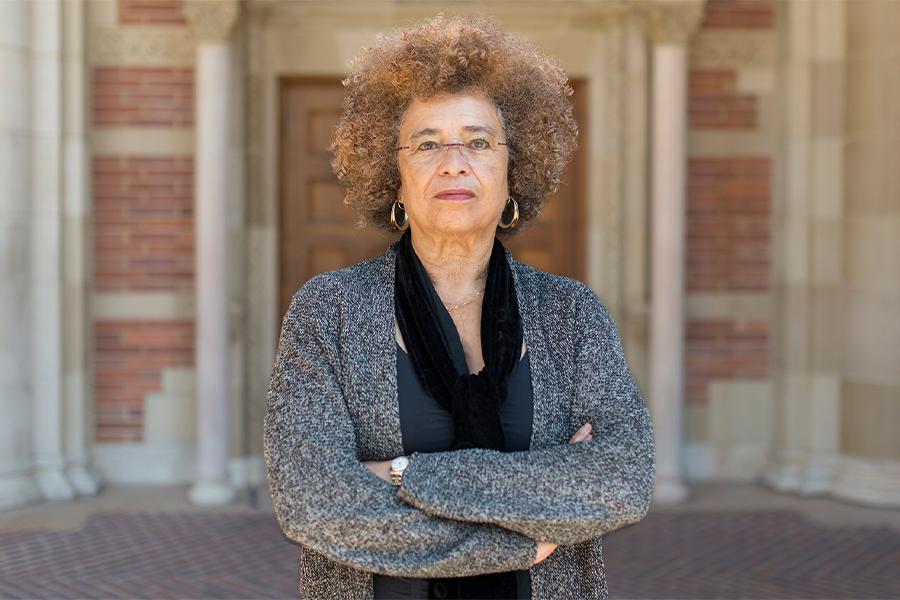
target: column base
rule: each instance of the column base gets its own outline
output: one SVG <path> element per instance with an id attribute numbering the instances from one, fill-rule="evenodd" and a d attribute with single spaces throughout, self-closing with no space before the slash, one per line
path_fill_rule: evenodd
<path id="1" fill-rule="evenodd" d="M 817 496 L 829 494 L 834 484 L 835 474 L 834 466 L 836 458 L 832 453 L 814 453 L 807 451 L 793 451 L 781 450 L 774 460 L 763 471 L 762 482 L 774 491 L 793 493 L 803 496 Z"/>
<path id="2" fill-rule="evenodd" d="M 61 468 L 57 467 L 40 469 L 34 476 L 35 480 L 43 498 L 50 501 L 67 501 L 72 500 L 77 496 L 74 488 Z"/>
<path id="3" fill-rule="evenodd" d="M 84 465 L 78 465 L 76 466 L 70 466 L 67 470 L 67 477 L 78 495 L 83 496 L 96 496 L 104 485 L 98 474 Z"/>
<path id="4" fill-rule="evenodd" d="M 35 482 L 34 478 L 29 475 L 8 475 L 4 476 L 0 476 L 0 510 L 14 509 L 38 502 L 42 501 L 41 491 Z"/>
<path id="5" fill-rule="evenodd" d="M 217 480 L 197 481 L 191 488 L 188 495 L 191 503 L 198 506 L 224 506 L 232 503 L 236 496 L 236 492 L 227 481 Z"/>

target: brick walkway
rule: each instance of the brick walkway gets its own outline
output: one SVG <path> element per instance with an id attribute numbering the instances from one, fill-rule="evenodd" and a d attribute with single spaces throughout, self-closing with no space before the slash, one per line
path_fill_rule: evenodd
<path id="1" fill-rule="evenodd" d="M 8 512 L 0 520 L 0 598 L 294 598 L 298 548 L 283 537 L 270 511 L 236 507 L 221 511 L 181 510 L 110 509 L 108 505 L 96 512 L 87 511 L 78 525 L 42 531 L 40 511 L 67 510 L 59 507 L 36 507 L 22 512 L 23 520 Z M 896 528 L 897 511 L 878 511 L 832 503 L 835 515 L 841 511 L 868 515 L 861 523 L 832 525 L 814 521 L 792 509 L 716 510 L 706 506 L 684 506 L 675 510 L 653 509 L 642 522 L 609 535 L 605 543 L 606 568 L 612 598 L 900 598 L 900 529 Z M 877 524 L 882 513 L 886 524 Z"/>

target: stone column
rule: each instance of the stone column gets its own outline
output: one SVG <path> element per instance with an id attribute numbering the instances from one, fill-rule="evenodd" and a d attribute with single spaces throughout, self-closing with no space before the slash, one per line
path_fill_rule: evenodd
<path id="1" fill-rule="evenodd" d="M 33 337 L 31 330 L 32 310 L 29 295 L 31 276 L 30 241 L 32 149 L 31 38 L 32 4 L 24 0 L 0 2 L 0 63 L 4 72 L 4 86 L 0 91 L 0 215 L 0 313 L 0 439 L 0 510 L 40 500 L 41 493 L 33 477 L 33 406 L 30 379 Z"/>
<path id="2" fill-rule="evenodd" d="M 681 455 L 683 431 L 684 361 L 686 174 L 687 150 L 687 41 L 702 17 L 703 0 L 646 2 L 643 6 L 653 47 L 652 116 L 652 210 L 650 374 L 650 403 L 655 429 L 657 471 L 654 499 L 663 503 L 681 502 L 687 497 L 687 490 L 682 481 Z"/>
<path id="3" fill-rule="evenodd" d="M 782 150 L 778 158 L 783 167 L 773 206 L 773 295 L 776 305 L 773 333 L 774 436 L 770 462 L 763 473 L 762 481 L 777 491 L 813 495 L 825 494 L 832 488 L 840 442 L 841 370 L 846 361 L 842 354 L 848 346 L 847 316 L 842 297 L 842 279 L 847 268 L 843 254 L 841 223 L 845 209 L 844 152 L 847 145 L 844 135 L 845 77 L 845 2 L 829 0 L 786 3 L 780 14 L 787 42 L 781 53 L 783 126 L 778 145 Z M 862 346 L 852 354 L 860 355 Z"/>
<path id="4" fill-rule="evenodd" d="M 44 0 L 31 4 L 31 88 L 34 102 L 32 110 L 31 237 L 32 358 L 31 363 L 31 388 L 34 416 L 35 478 L 45 499 L 66 500 L 74 498 L 75 493 L 65 474 L 64 444 L 63 363 L 63 341 L 62 189 L 62 130 L 63 126 L 62 65 L 62 5 L 59 0 Z"/>
<path id="5" fill-rule="evenodd" d="M 63 170 L 61 183 L 63 223 L 62 230 L 64 263 L 63 274 L 63 336 L 65 343 L 63 353 L 66 475 L 78 495 L 96 495 L 103 484 L 91 462 L 91 449 L 94 439 L 93 393 L 89 354 L 92 321 L 88 302 L 92 276 L 90 258 L 91 213 L 89 152 L 86 133 L 88 124 L 86 102 L 89 91 L 85 51 L 86 0 L 66 0 L 62 2 L 63 36 L 62 59 L 63 128 L 61 141 Z"/>
<path id="6" fill-rule="evenodd" d="M 840 462 L 834 474 L 833 496 L 875 506 L 900 508 L 900 343 L 900 193 L 900 108 L 895 101 L 900 84 L 900 3 L 875 1 L 826 3 L 816 9 L 831 17 L 845 37 L 845 55 L 832 51 L 829 62 L 816 62 L 817 74 L 823 71 L 823 64 L 831 66 L 846 91 L 835 111 L 844 116 L 845 135 L 834 142 L 843 150 L 843 177 L 835 187 L 843 191 L 843 198 L 815 213 L 820 252 L 830 258 L 829 287 L 814 289 L 821 306 L 824 328 L 841 319 L 844 325 L 836 351 L 819 360 L 830 375 L 840 368 L 840 380 L 834 397 L 838 396 Z M 813 97 L 817 117 L 824 102 L 821 92 Z"/>
<path id="7" fill-rule="evenodd" d="M 236 493 L 228 481 L 229 437 L 229 385 L 228 302 L 229 298 L 227 237 L 228 159 L 230 92 L 229 78 L 232 53 L 228 39 L 238 14 L 238 0 L 188 0 L 182 9 L 197 40 L 195 76 L 195 221 L 196 375 L 196 417 L 197 429 L 195 482 L 188 494 L 192 503 L 202 505 L 230 504 Z"/>

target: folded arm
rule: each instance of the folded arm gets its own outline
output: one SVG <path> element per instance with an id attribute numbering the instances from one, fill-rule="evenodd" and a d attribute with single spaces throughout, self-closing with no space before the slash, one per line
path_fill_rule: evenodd
<path id="1" fill-rule="evenodd" d="M 354 431 L 337 376 L 338 288 L 323 277 L 313 278 L 295 295 L 283 323 L 274 369 L 268 390 L 264 424 L 264 451 L 268 483 L 277 521 L 287 537 L 345 565 L 382 574 L 415 577 L 454 577 L 530 568 L 536 553 L 536 542 L 526 536 L 495 525 L 469 523 L 429 515 L 397 498 L 395 487 L 368 470 L 357 457 Z"/>
<path id="2" fill-rule="evenodd" d="M 593 425 L 593 440 L 528 451 L 510 452 L 476 448 L 434 453 L 414 453 L 397 494 L 405 501 L 435 516 L 498 525 L 541 541 L 567 545 L 586 541 L 640 520 L 648 511 L 655 474 L 654 440 L 651 417 L 625 359 L 615 323 L 595 293 L 585 285 L 580 290 L 576 314 L 574 419 L 579 426 L 588 421 Z"/>

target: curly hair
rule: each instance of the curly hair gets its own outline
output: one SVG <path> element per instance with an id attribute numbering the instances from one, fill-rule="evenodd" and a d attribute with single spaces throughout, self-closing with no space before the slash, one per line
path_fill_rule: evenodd
<path id="1" fill-rule="evenodd" d="M 378 33 L 374 46 L 364 48 L 350 63 L 350 74 L 341 82 L 346 89 L 341 115 L 330 146 L 333 155 L 331 166 L 346 190 L 344 201 L 356 211 L 359 227 L 370 225 L 390 230 L 390 211 L 401 183 L 395 148 L 404 114 L 412 101 L 450 93 L 469 92 L 483 95 L 495 104 L 509 144 L 508 184 L 511 195 L 518 201 L 520 226 L 513 229 L 498 229 L 498 233 L 512 234 L 539 213 L 546 199 L 559 188 L 565 168 L 577 146 L 578 128 L 570 98 L 573 91 L 561 66 L 521 36 L 499 30 L 494 17 L 481 15 L 445 16 L 443 12 L 390 34 Z"/>

